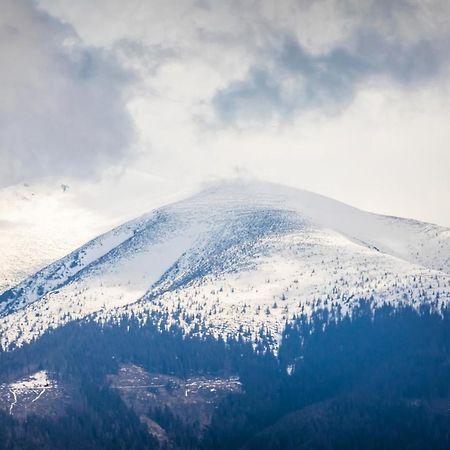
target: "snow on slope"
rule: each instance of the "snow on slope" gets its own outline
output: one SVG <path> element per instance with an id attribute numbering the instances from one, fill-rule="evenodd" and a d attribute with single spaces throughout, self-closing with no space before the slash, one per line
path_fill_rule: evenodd
<path id="1" fill-rule="evenodd" d="M 165 317 L 160 326 L 175 323 L 191 333 L 206 328 L 217 336 L 245 329 L 253 339 L 262 328 L 276 339 L 285 325 L 295 314 L 338 303 L 346 310 L 360 297 L 373 297 L 376 304 L 386 301 L 417 304 L 424 301 L 447 302 L 450 298 L 450 230 L 421 222 L 371 214 L 315 194 L 272 184 L 236 182 L 215 185 L 186 200 L 169 205 L 119 227 L 94 240 L 0 296 L 0 345 L 5 348 L 22 344 L 61 324 L 90 315 L 97 321 L 119 320 L 122 314 L 137 314 L 145 320 Z"/>
<path id="2" fill-rule="evenodd" d="M 28 183 L 6 187 L 0 190 L 0 292 L 15 285 L 24 278 L 64 255 L 90 238 L 98 235 L 101 230 L 100 220 L 98 216 L 75 206 L 73 191 L 61 182 L 51 182 L 47 183 Z"/>
<path id="3" fill-rule="evenodd" d="M 118 176 L 105 177 L 99 180 L 85 180 L 46 178 L 16 185 L 0 188 L 0 293 L 9 288 L 93 238 L 130 218 L 136 217 L 142 210 L 149 210 L 179 195 L 173 185 L 162 179 L 134 170 L 129 170 Z"/>
<path id="4" fill-rule="evenodd" d="M 63 391 L 61 386 L 45 371 L 41 370 L 31 375 L 11 383 L 6 383 L 0 384 L 0 408 L 5 410 L 11 415 L 25 417 L 28 415 L 35 413 L 39 410 L 43 411 L 43 415 L 52 415 L 52 408 L 48 408 L 50 402 L 56 400 L 59 405 L 64 406 L 59 397 Z"/>

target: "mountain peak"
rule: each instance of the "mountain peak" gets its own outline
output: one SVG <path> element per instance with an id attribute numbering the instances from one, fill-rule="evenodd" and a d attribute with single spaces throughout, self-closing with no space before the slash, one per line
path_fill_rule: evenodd
<path id="1" fill-rule="evenodd" d="M 187 333 L 206 328 L 218 335 L 231 333 L 242 326 L 254 337 L 262 328 L 276 340 L 286 323 L 298 314 L 339 304 L 349 312 L 359 298 L 372 298 L 374 307 L 387 301 L 417 305 L 439 298 L 439 302 L 448 301 L 450 289 L 450 230 L 430 224 L 368 213 L 320 195 L 288 187 L 255 181 L 236 180 L 215 183 L 189 198 L 165 206 L 105 233 L 0 295 L 1 346 L 7 348 L 35 339 L 49 329 L 77 319 L 120 320 L 120 316 L 130 314 L 178 325 Z M 187 323 L 186 316 L 195 318 Z"/>

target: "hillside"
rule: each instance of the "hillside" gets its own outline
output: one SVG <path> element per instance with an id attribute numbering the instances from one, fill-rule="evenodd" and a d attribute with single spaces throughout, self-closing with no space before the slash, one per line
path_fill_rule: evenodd
<path id="1" fill-rule="evenodd" d="M 144 321 L 152 318 L 163 327 L 174 323 L 188 333 L 208 333 L 223 336 L 239 331 L 255 341 L 261 330 L 272 338 L 275 348 L 286 323 L 302 313 L 310 313 L 319 308 L 350 310 L 358 298 L 373 298 L 373 307 L 384 303 L 416 305 L 429 301 L 438 306 L 450 299 L 450 229 L 412 220 L 371 214 L 313 193 L 266 183 L 229 182 L 214 185 L 185 200 L 162 207 L 96 238 L 3 293 L 0 304 L 1 344 L 3 348 L 18 346 L 68 322 L 88 317 L 97 321 L 117 321 L 123 316 L 140 316 Z"/>

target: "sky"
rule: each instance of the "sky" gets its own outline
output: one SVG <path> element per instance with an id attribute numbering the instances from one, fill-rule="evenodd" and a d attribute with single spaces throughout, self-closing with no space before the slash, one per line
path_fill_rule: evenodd
<path id="1" fill-rule="evenodd" d="M 143 211 L 151 201 L 218 179 L 239 177 L 270 181 L 314 191 L 370 211 L 415 218 L 450 227 L 450 3 L 446 0 L 147 0 L 0 0 L 2 8 L 0 21 L 0 187 L 37 180 L 66 179 L 84 192 L 101 191 L 101 197 L 81 196 L 88 208 L 113 208 L 118 215 L 131 203 Z"/>

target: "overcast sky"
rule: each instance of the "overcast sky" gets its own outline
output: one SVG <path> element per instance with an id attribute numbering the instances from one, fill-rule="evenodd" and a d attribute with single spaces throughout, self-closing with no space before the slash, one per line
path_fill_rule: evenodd
<path id="1" fill-rule="evenodd" d="M 0 0 L 0 186 L 46 177 L 69 177 L 79 183 L 94 183 L 107 177 L 135 178 L 126 174 L 138 171 L 153 179 L 159 179 L 174 190 L 225 177 L 253 177 L 308 189 L 375 212 L 412 217 L 450 226 L 450 3 L 446 0 L 272 0 L 261 1 L 187 0 Z M 136 195 L 131 180 L 129 194 Z M 128 181 L 121 181 L 126 195 Z"/>

